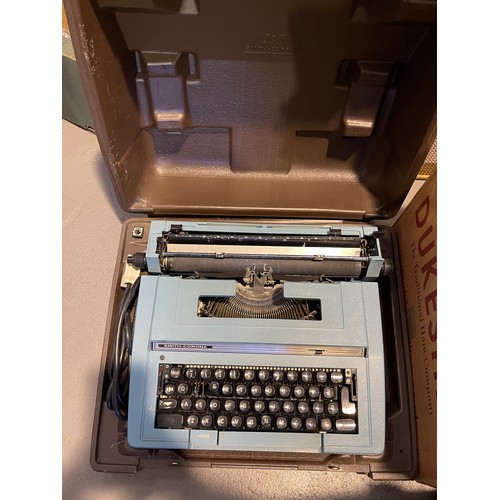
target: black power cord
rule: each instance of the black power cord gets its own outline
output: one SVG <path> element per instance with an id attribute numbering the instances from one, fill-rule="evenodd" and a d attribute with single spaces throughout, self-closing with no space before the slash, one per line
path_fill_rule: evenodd
<path id="1" fill-rule="evenodd" d="M 139 276 L 134 283 L 126 285 L 119 307 L 117 316 L 118 320 L 117 327 L 115 333 L 112 350 L 108 358 L 107 367 L 107 373 L 109 381 L 106 397 L 106 402 L 109 409 L 113 411 L 120 420 L 126 421 L 128 414 L 128 400 L 130 365 L 130 357 L 132 348 L 133 330 L 133 325 L 135 317 L 135 310 L 140 282 Z"/>

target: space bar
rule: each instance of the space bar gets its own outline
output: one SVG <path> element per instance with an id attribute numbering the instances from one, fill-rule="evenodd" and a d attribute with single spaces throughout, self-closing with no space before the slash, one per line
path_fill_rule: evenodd
<path id="1" fill-rule="evenodd" d="M 302 434 L 296 433 L 292 436 L 288 433 L 252 432 L 234 432 L 236 431 L 227 432 L 219 431 L 219 437 L 218 444 L 223 447 L 254 450 L 258 449 L 263 451 L 276 449 L 285 450 L 297 449 L 306 452 L 322 452 L 322 440 L 319 434 L 306 433 Z"/>

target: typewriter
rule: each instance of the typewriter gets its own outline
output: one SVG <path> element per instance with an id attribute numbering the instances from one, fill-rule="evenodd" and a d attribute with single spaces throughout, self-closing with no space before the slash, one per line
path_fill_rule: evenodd
<path id="1" fill-rule="evenodd" d="M 128 256 L 125 269 L 130 276 L 119 315 L 126 335 L 122 342 L 131 353 L 125 371 L 115 376 L 130 382 L 121 392 L 108 390 L 109 407 L 122 405 L 121 418 L 128 420 L 127 441 L 134 448 L 330 453 L 341 454 L 381 454 L 385 441 L 385 390 L 383 344 L 378 278 L 391 272 L 391 262 L 381 254 L 380 233 L 375 226 L 363 224 L 272 224 L 154 220 L 150 227 L 146 251 Z M 124 356 L 114 356 L 117 365 Z"/>

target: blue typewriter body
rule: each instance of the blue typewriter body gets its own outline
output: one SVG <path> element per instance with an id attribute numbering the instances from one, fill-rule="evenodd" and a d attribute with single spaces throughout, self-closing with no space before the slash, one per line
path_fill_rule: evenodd
<path id="1" fill-rule="evenodd" d="M 377 278 L 387 267 L 376 239 L 377 227 L 359 224 L 317 225 L 203 223 L 154 220 L 151 226 L 146 254 L 147 272 L 142 273 L 134 326 L 128 409 L 128 443 L 134 448 L 268 451 L 349 454 L 378 454 L 383 451 L 385 440 L 385 393 L 383 339 Z"/>

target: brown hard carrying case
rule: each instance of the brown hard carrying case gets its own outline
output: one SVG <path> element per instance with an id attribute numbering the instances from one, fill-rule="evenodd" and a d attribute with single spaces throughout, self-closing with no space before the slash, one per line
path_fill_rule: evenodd
<path id="1" fill-rule="evenodd" d="M 389 226 L 381 226 L 383 253 L 394 262 L 394 274 L 380 278 L 386 369 L 386 446 L 383 454 L 372 456 L 284 453 L 262 453 L 132 449 L 126 442 L 127 427 L 106 407 L 106 361 L 111 345 L 121 293 L 120 282 L 125 257 L 146 244 L 151 218 L 281 221 L 285 222 L 372 221 L 393 217 L 401 206 L 434 140 L 436 132 L 436 2 L 290 0 L 239 2 L 224 0 L 64 0 L 65 7 L 80 74 L 103 157 L 123 209 L 148 216 L 128 219 L 123 226 L 113 281 L 99 380 L 91 448 L 91 467 L 106 472 L 135 472 L 145 467 L 188 466 L 242 466 L 361 472 L 377 479 L 414 479 L 418 468 L 411 372 L 396 235 Z M 141 241 L 131 235 L 134 227 L 143 227 L 144 235 Z"/>

